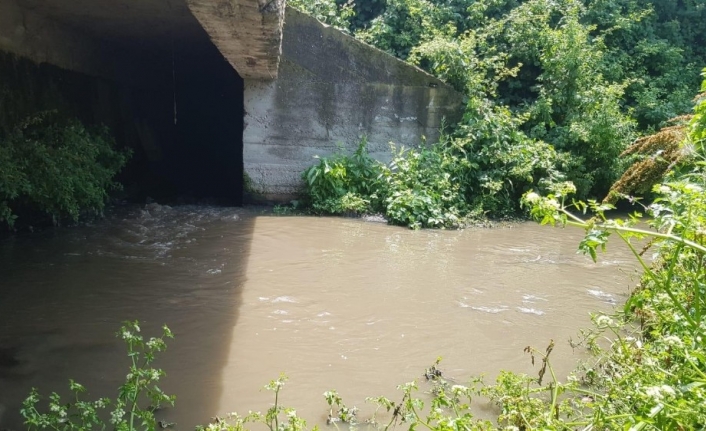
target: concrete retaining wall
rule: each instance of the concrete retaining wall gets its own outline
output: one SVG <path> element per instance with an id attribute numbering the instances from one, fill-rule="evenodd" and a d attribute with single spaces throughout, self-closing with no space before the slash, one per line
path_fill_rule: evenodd
<path id="1" fill-rule="evenodd" d="M 324 156 L 335 152 L 342 146 L 345 151 L 353 152 L 362 136 L 367 136 L 371 153 L 376 159 L 387 160 L 391 157 L 389 142 L 407 146 L 418 146 L 425 135 L 430 142 L 437 138 L 442 117 L 454 122 L 462 112 L 462 96 L 444 83 L 422 71 L 288 7 L 286 12 L 282 43 L 282 56 L 277 80 L 269 82 L 245 80 L 244 167 L 255 191 L 267 199 L 286 201 L 296 195 L 301 186 L 300 172 L 315 162 L 314 155 Z"/>

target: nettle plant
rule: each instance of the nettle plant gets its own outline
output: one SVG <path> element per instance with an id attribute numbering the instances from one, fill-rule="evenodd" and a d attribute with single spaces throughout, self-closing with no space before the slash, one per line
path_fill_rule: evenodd
<path id="1" fill-rule="evenodd" d="M 41 412 L 40 407 L 44 402 L 37 389 L 33 388 L 29 396 L 24 400 L 21 412 L 28 430 L 41 430 L 45 429 L 66 431 L 73 430 L 102 430 L 107 428 L 119 431 L 145 430 L 150 431 L 157 429 L 157 422 L 153 413 L 164 404 L 174 406 L 175 397 L 165 394 L 156 384 L 165 374 L 161 369 L 153 368 L 152 364 L 158 354 L 167 348 L 165 338 L 173 338 L 171 331 L 164 325 L 162 337 L 152 337 L 147 340 L 142 336 L 138 321 L 124 323 L 117 335 L 121 339 L 126 343 L 131 364 L 125 382 L 119 387 L 117 399 L 101 398 L 95 401 L 81 400 L 82 396 L 86 391 L 85 387 L 70 379 L 69 387 L 72 394 L 70 401 L 65 401 L 55 392 L 48 397 L 48 412 Z M 161 421 L 160 426 L 165 427 L 173 425 Z M 108 423 L 103 419 L 109 416 Z"/>

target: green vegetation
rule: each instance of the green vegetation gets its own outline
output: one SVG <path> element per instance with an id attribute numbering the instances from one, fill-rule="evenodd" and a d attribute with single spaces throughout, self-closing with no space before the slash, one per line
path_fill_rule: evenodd
<path id="1" fill-rule="evenodd" d="M 437 362 L 423 374 L 427 382 L 402 384 L 399 402 L 385 397 L 368 398 L 378 409 L 368 423 L 385 431 L 399 426 L 432 431 L 473 430 L 702 430 L 706 417 L 706 93 L 696 97 L 693 113 L 664 128 L 669 118 L 686 112 L 696 75 L 694 62 L 706 63 L 704 33 L 706 9 L 696 1 L 654 3 L 646 0 L 529 0 L 461 1 L 389 0 L 384 4 L 372 1 L 369 8 L 351 7 L 365 18 L 340 21 L 358 36 L 428 69 L 465 92 L 469 100 L 464 119 L 436 143 L 415 148 L 394 148 L 390 164 L 381 164 L 369 157 L 364 140 L 354 154 L 322 158 L 303 174 L 312 209 L 323 213 L 382 212 L 394 223 L 415 227 L 457 227 L 479 214 L 508 215 L 524 207 L 532 217 L 544 224 L 578 227 L 586 231 L 578 249 L 596 260 L 611 238 L 625 242 L 643 269 L 643 277 L 623 308 L 613 315 L 593 315 L 594 327 L 583 332 L 579 344 L 594 354 L 565 380 L 556 375 L 551 364 L 553 341 L 544 349 L 526 348 L 532 362 L 539 366 L 537 377 L 503 371 L 492 385 L 473 377 L 466 385 L 446 382 Z M 156 429 L 152 410 L 141 405 L 175 401 L 154 386 L 163 373 L 150 367 L 155 354 L 165 349 L 162 338 L 144 341 L 135 322 L 124 327 L 118 335 L 127 342 L 132 366 L 116 400 L 80 401 L 81 385 L 70 383 L 77 400 L 64 404 L 56 393 L 49 398 L 49 414 L 38 411 L 39 393 L 32 391 L 22 412 L 30 429 L 105 429 L 100 412 L 107 409 L 117 430 Z M 264 425 L 271 431 L 304 431 L 307 423 L 279 399 L 286 379 L 282 376 L 265 387 L 274 393 L 274 404 L 267 412 L 219 418 L 201 429 L 243 431 L 252 425 Z M 644 207 L 648 220 L 637 213 L 623 219 L 608 216 L 616 200 L 650 189 L 652 202 Z M 355 409 L 347 406 L 336 391 L 325 392 L 330 425 L 360 423 Z M 478 420 L 473 409 L 479 398 L 494 401 L 499 411 L 495 421 Z M 63 136 L 63 129 L 44 128 L 36 135 L 24 131 L 30 124 L 19 128 L 18 142 L 42 141 L 42 136 Z M 319 3 L 328 16 L 340 9 L 335 3 Z M 1 169 L 8 178 L 19 177 L 20 169 Z M 0 154 L 0 162 L 8 164 L 19 158 Z M 604 203 L 591 198 L 610 192 Z M 427 385 L 430 393 L 419 394 L 420 386 Z"/>
<path id="2" fill-rule="evenodd" d="M 306 183 L 312 209 L 319 212 L 334 214 L 343 213 L 351 211 L 360 213 L 376 211 L 380 208 L 379 193 L 381 189 L 379 178 L 383 166 L 368 156 L 367 149 L 367 142 L 364 138 L 359 144 L 358 148 L 352 156 L 347 156 L 339 154 L 328 158 L 319 158 L 319 163 L 307 169 L 302 176 Z"/>
<path id="3" fill-rule="evenodd" d="M 383 176 L 395 190 L 376 190 L 372 197 L 355 190 L 336 189 L 336 194 L 323 196 L 307 187 L 314 204 L 327 199 L 338 199 L 349 191 L 395 223 L 418 227 L 446 227 L 462 225 L 464 220 L 481 216 L 500 217 L 522 213 L 517 200 L 527 190 L 546 191 L 549 183 L 568 180 L 575 184 L 578 199 L 603 197 L 631 160 L 619 157 L 635 139 L 666 126 L 668 120 L 690 110 L 690 96 L 698 86 L 699 65 L 706 64 L 706 8 L 697 0 L 675 3 L 646 0 L 386 0 L 360 0 L 353 5 L 346 3 L 345 21 L 331 21 L 339 6 L 333 1 L 299 1 L 293 5 L 353 34 L 358 38 L 425 69 L 465 94 L 468 102 L 463 120 L 449 129 L 437 144 L 404 143 L 415 148 L 395 153 L 395 160 L 386 170 L 394 171 L 403 165 L 409 175 L 398 181 Z M 338 214 L 346 209 L 320 205 L 313 210 Z M 326 18 L 316 13 L 324 2 L 329 5 Z M 446 176 L 452 187 L 440 190 Z M 375 199 L 386 205 L 375 206 Z"/>
<path id="4" fill-rule="evenodd" d="M 582 337 L 574 346 L 584 346 L 594 355 L 565 380 L 556 375 L 551 363 L 553 340 L 545 349 L 525 348 L 533 364 L 539 365 L 537 377 L 503 371 L 492 385 L 480 378 L 471 378 L 467 384 L 452 383 L 443 378 L 439 359 L 422 374 L 426 381 L 401 384 L 399 401 L 382 396 L 365 399 L 377 408 L 371 418 L 358 418 L 358 409 L 346 405 L 336 390 L 323 393 L 328 407 L 328 424 L 366 425 L 387 431 L 400 426 L 411 429 L 425 428 L 430 431 L 531 430 L 678 430 L 701 429 L 706 421 L 706 249 L 704 234 L 706 230 L 706 123 L 706 93 L 697 97 L 695 113 L 684 126 L 687 138 L 681 143 L 685 155 L 675 160 L 664 181 L 654 186 L 655 201 L 645 208 L 651 219 L 645 221 L 636 213 L 626 219 L 610 219 L 605 213 L 614 206 L 590 200 L 586 203 L 567 198 L 577 190 L 571 182 L 557 182 L 548 186 L 546 197 L 531 190 L 521 200 L 535 219 L 546 224 L 577 227 L 586 230 L 578 249 L 596 259 L 612 235 L 626 243 L 644 271 L 640 284 L 622 309 L 613 315 L 593 315 L 594 328 L 582 332 Z M 49 398 L 49 414 L 38 411 L 39 394 L 34 389 L 21 410 L 30 429 L 105 429 L 99 412 L 112 406 L 111 421 L 117 430 L 154 430 L 156 422 L 151 409 L 138 406 L 174 402 L 154 385 L 164 373 L 149 366 L 157 353 L 165 349 L 163 338 L 142 340 L 137 322 L 127 324 L 118 334 L 127 344 L 132 366 L 115 404 L 106 399 L 90 402 L 77 398 L 83 387 L 71 381 L 76 401 L 63 403 L 56 393 Z M 274 404 L 264 413 L 230 414 L 198 429 L 213 431 L 244 431 L 263 424 L 271 431 L 306 431 L 306 423 L 293 408 L 282 406 L 281 391 L 287 379 L 283 376 L 264 387 L 274 393 Z M 336 189 L 372 174 L 362 167 L 372 163 L 364 155 L 364 142 L 355 157 L 323 161 L 320 174 L 311 174 L 315 184 L 326 169 L 338 169 L 340 182 L 319 185 Z M 491 400 L 498 408 L 495 421 L 477 419 L 475 405 Z M 401 158 L 406 163 L 442 163 L 419 153 Z M 651 264 L 642 256 L 650 249 L 654 255 Z M 638 160 L 631 169 L 644 170 L 645 166 Z M 383 171 L 382 178 L 389 176 L 388 168 L 373 164 Z M 647 244 L 638 248 L 635 239 Z M 164 337 L 172 335 L 165 327 Z M 398 171 L 410 172 L 406 166 Z"/>
<path id="5" fill-rule="evenodd" d="M 61 430 L 103 430 L 107 427 L 118 431 L 155 430 L 158 425 L 153 413 L 164 403 L 174 405 L 175 397 L 165 394 L 157 385 L 164 372 L 151 366 L 157 355 L 166 349 L 165 338 L 174 338 L 168 327 L 164 326 L 162 337 L 152 337 L 146 341 L 141 334 L 139 322 L 125 322 L 116 336 L 123 340 L 127 346 L 130 365 L 126 380 L 119 388 L 117 398 L 113 400 L 103 398 L 93 401 L 80 400 L 81 394 L 86 392 L 86 388 L 70 379 L 69 387 L 72 393 L 72 401 L 64 402 L 58 393 L 53 393 L 49 396 L 48 413 L 42 413 L 37 409 L 42 399 L 36 388 L 32 390 L 29 396 L 24 402 L 21 412 L 28 430 L 42 429 Z M 109 413 L 109 424 L 105 422 L 104 412 Z M 166 424 L 159 424 L 163 429 Z"/>
<path id="6" fill-rule="evenodd" d="M 66 216 L 76 221 L 84 210 L 99 213 L 103 210 L 108 191 L 120 187 L 113 179 L 126 163 L 130 155 L 129 151 L 114 150 L 115 143 L 106 128 L 86 128 L 77 119 L 64 119 L 55 112 L 43 112 L 28 118 L 15 126 L 10 132 L 0 136 L 0 222 L 12 227 L 19 212 L 43 213 L 50 217 L 54 224 L 58 224 Z"/>
<path id="7" fill-rule="evenodd" d="M 351 24 L 350 20 L 355 14 L 353 7 L 353 2 L 349 1 L 345 3 L 339 4 L 334 0 L 293 0 L 286 3 L 290 6 L 303 10 L 320 21 L 329 25 L 335 26 L 341 30 L 346 31 Z"/>
<path id="8" fill-rule="evenodd" d="M 590 416 L 580 415 L 581 411 L 573 411 L 582 425 L 608 429 L 657 429 L 661 430 L 700 429 L 706 421 L 706 346 L 703 342 L 706 338 L 706 282 L 704 233 L 706 226 L 706 159 L 703 114 L 706 107 L 706 94 L 696 98 L 695 112 L 687 127 L 687 138 L 680 143 L 685 155 L 674 161 L 664 181 L 654 187 L 655 200 L 646 209 L 651 219 L 645 222 L 651 229 L 639 225 L 640 215 L 636 214 L 627 219 L 609 219 L 605 214 L 613 205 L 605 203 L 572 201 L 568 204 L 566 196 L 575 190 L 571 184 L 557 186 L 546 198 L 531 192 L 523 200 L 531 209 L 532 216 L 544 223 L 574 226 L 585 229 L 586 235 L 579 248 L 596 260 L 598 249 L 605 248 L 610 235 L 616 235 L 629 246 L 644 271 L 640 284 L 617 316 L 598 316 L 595 320 L 597 329 L 586 333 L 586 345 L 597 354 L 597 360 L 582 369 L 580 387 L 568 390 L 585 394 L 587 387 L 591 392 Z M 609 348 L 602 350 L 597 341 L 605 331 L 612 341 Z M 560 416 L 548 423 L 557 430 L 565 426 L 564 417 Z M 596 215 L 586 220 L 576 215 L 575 210 L 585 213 L 588 208 Z M 646 246 L 638 251 L 633 239 L 650 239 Z M 651 264 L 642 257 L 649 248 L 655 255 Z M 638 162 L 633 169 L 644 171 L 645 165 Z M 701 89 L 706 90 L 706 80 Z"/>

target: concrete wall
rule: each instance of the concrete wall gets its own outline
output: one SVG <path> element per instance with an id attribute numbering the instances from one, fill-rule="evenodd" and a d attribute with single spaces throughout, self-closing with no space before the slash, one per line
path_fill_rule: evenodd
<path id="1" fill-rule="evenodd" d="M 94 38 L 50 20 L 34 12 L 20 7 L 16 0 L 0 0 L 0 50 L 16 54 L 33 60 L 37 63 L 49 63 L 63 68 L 96 76 L 104 76 L 112 74 L 110 62 L 106 62 L 99 45 Z"/>
<path id="2" fill-rule="evenodd" d="M 389 142 L 407 146 L 419 146 L 423 135 L 431 142 L 437 137 L 442 118 L 454 121 L 462 111 L 462 96 L 447 85 L 422 71 L 292 9 L 287 7 L 278 80 L 269 82 L 245 80 L 244 168 L 255 190 L 269 200 L 287 200 L 296 195 L 301 186 L 300 172 L 315 162 L 314 155 L 324 156 L 336 152 L 341 144 L 349 153 L 356 148 L 362 136 L 367 136 L 371 155 L 381 160 L 390 160 Z"/>

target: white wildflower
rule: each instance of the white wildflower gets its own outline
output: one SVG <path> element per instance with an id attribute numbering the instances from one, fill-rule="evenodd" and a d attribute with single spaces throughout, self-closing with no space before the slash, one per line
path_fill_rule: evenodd
<path id="1" fill-rule="evenodd" d="M 463 385 L 453 385 L 451 388 L 452 392 L 457 395 L 465 393 L 468 391 L 468 387 L 467 387 Z"/>
<path id="2" fill-rule="evenodd" d="M 645 394 L 649 397 L 653 399 L 657 402 L 661 402 L 666 396 L 674 396 L 676 393 L 674 389 L 670 386 L 666 385 L 659 386 L 653 386 L 645 388 Z"/>
<path id="3" fill-rule="evenodd" d="M 533 204 L 537 203 L 541 198 L 542 197 L 538 194 L 534 192 L 530 192 L 525 195 L 525 199 L 527 203 Z"/>
<path id="4" fill-rule="evenodd" d="M 605 315 L 601 315 L 596 318 L 595 322 L 598 327 L 610 327 L 615 326 L 615 322 L 610 317 Z"/>
<path id="5" fill-rule="evenodd" d="M 119 408 L 111 412 L 111 416 L 110 423 L 115 424 L 119 423 L 125 414 L 125 410 Z"/>
<path id="6" fill-rule="evenodd" d="M 682 341 L 679 337 L 674 335 L 670 335 L 663 338 L 662 341 L 666 344 L 670 346 L 680 347 L 684 346 Z"/>

